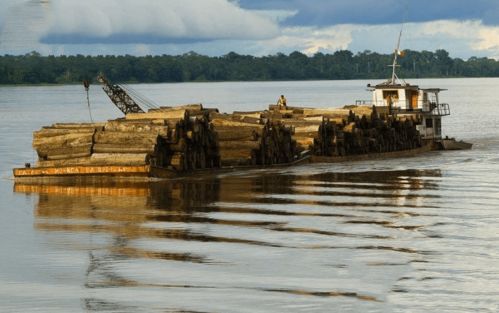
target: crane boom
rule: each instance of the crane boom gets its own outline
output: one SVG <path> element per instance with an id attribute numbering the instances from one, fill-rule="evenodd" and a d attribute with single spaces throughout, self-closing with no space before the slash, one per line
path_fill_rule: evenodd
<path id="1" fill-rule="evenodd" d="M 144 111 L 120 86 L 115 84 L 111 84 L 103 75 L 98 75 L 97 79 L 102 85 L 103 89 L 117 108 L 125 114 L 132 113 L 143 113 Z"/>

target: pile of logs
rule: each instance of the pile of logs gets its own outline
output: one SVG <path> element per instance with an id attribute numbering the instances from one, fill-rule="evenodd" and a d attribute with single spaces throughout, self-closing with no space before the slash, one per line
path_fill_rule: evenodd
<path id="1" fill-rule="evenodd" d="M 145 113 L 133 113 L 127 114 L 124 120 L 117 123 L 120 124 L 151 124 L 158 123 L 162 126 L 155 131 L 149 131 L 149 135 L 143 134 L 141 144 L 132 144 L 131 148 L 137 148 L 143 145 L 142 149 L 150 148 L 146 152 L 149 158 L 147 163 L 158 167 L 166 168 L 170 167 L 179 171 L 187 171 L 197 169 L 220 167 L 220 161 L 218 153 L 216 135 L 213 131 L 209 121 L 209 113 L 218 110 L 214 109 L 204 109 L 201 104 L 194 104 L 176 107 L 163 107 L 156 109 L 152 109 Z M 150 146 L 150 139 L 154 141 L 154 146 Z M 140 148 L 137 152 L 144 152 Z M 152 139 L 156 135 L 156 141 Z M 128 133 L 133 134 L 133 131 Z"/>
<path id="2" fill-rule="evenodd" d="M 166 107 L 152 110 L 146 113 L 131 113 L 122 118 L 99 124 L 55 124 L 34 133 L 33 145 L 37 152 L 39 158 L 37 166 L 41 167 L 79 165 L 149 165 L 166 168 L 170 167 L 179 171 L 208 168 L 219 167 L 220 163 L 216 136 L 208 120 L 211 109 L 203 109 L 201 104 L 170 108 Z"/>
<path id="3" fill-rule="evenodd" d="M 32 144 L 38 155 L 38 159 L 37 166 L 42 167 L 72 165 L 89 160 L 92 154 L 93 142 L 95 133 L 104 129 L 104 123 L 57 123 L 50 126 L 43 127 L 41 130 L 33 132 L 33 142 Z"/>
<path id="4" fill-rule="evenodd" d="M 261 118 L 261 112 L 236 112 L 232 114 L 211 114 L 211 123 L 218 137 L 219 152 L 222 166 L 253 165 L 268 165 L 292 162 L 295 158 L 296 152 L 296 144 L 292 138 L 292 129 L 279 122 L 274 122 L 270 120 Z"/>
<path id="5" fill-rule="evenodd" d="M 421 146 L 421 137 L 416 128 L 418 121 L 380 114 L 376 111 L 376 107 L 362 106 L 347 106 L 341 109 L 317 108 L 295 108 L 289 107 L 285 110 L 281 110 L 271 105 L 267 117 L 293 127 L 294 131 L 293 139 L 297 142 L 300 150 L 310 150 L 314 155 L 327 156 L 340 156 L 397 151 L 416 148 Z"/>
<path id="6" fill-rule="evenodd" d="M 39 155 L 37 166 L 44 167 L 79 165 L 146 165 L 183 171 L 224 166 L 267 165 L 289 163 L 297 159 L 300 152 L 308 150 L 314 155 L 327 156 L 343 156 L 359 154 L 387 152 L 410 149 L 421 146 L 421 139 L 416 127 L 417 121 L 379 114 L 374 107 L 360 106 L 350 106 L 339 109 L 289 107 L 282 109 L 272 106 L 267 111 L 245 112 L 235 112 L 231 114 L 220 114 L 217 109 L 205 109 L 200 103 L 176 107 L 162 107 L 143 113 L 129 113 L 123 118 L 112 120 L 105 123 L 58 123 L 34 132 L 33 146 Z"/>
<path id="7" fill-rule="evenodd" d="M 288 107 L 284 110 L 278 108 L 277 106 L 271 105 L 265 115 L 266 118 L 282 123 L 287 126 L 291 127 L 293 131 L 293 141 L 295 139 L 299 152 L 308 150 L 320 155 L 331 155 L 329 151 L 335 132 L 334 124 L 342 122 L 349 114 L 349 109 L 327 108 L 314 108 Z"/>

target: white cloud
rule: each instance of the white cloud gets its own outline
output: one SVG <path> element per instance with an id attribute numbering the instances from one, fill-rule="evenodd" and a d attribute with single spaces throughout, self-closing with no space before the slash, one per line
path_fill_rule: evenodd
<path id="1" fill-rule="evenodd" d="M 9 53 L 20 54 L 35 50 L 43 53 L 92 54 L 180 54 L 191 51 L 209 55 L 222 55 L 232 51 L 242 54 L 263 55 L 274 54 L 278 52 L 289 53 L 296 50 L 311 55 L 317 52 L 332 53 L 340 49 L 347 49 L 355 52 L 367 50 L 383 53 L 392 53 L 400 28 L 400 24 L 370 25 L 347 24 L 321 27 L 317 26 L 285 26 L 282 22 L 296 15 L 297 11 L 281 10 L 249 10 L 241 8 L 237 1 L 223 0 L 54 0 L 47 1 L 35 0 L 3 0 L 0 9 L 0 54 Z M 427 50 L 445 49 L 454 57 L 468 58 L 472 56 L 485 56 L 499 58 L 499 27 L 486 25 L 480 20 L 441 20 L 429 22 L 404 24 L 402 49 Z M 67 41 L 39 41 L 57 35 L 63 36 Z M 141 40 L 148 37 L 164 38 L 156 44 Z M 116 44 L 123 35 L 133 38 L 126 44 Z M 106 40 L 118 36 L 113 44 Z M 88 45 L 82 38 L 96 43 Z"/>
<path id="2" fill-rule="evenodd" d="M 478 33 L 478 38 L 480 39 L 475 49 L 480 50 L 493 50 L 497 52 L 499 55 L 499 28 L 497 27 L 487 27 L 480 29 Z"/>
<path id="3" fill-rule="evenodd" d="M 311 55 L 317 52 L 333 52 L 339 49 L 347 49 L 352 40 L 351 34 L 353 27 L 349 25 L 340 25 L 336 26 L 323 28 L 311 27 L 288 27 L 282 29 L 282 34 L 269 40 L 258 41 L 256 44 L 261 47 L 259 54 L 272 54 L 278 52 L 290 52 L 296 50 Z"/>
<path id="4" fill-rule="evenodd" d="M 454 38 L 471 38 L 474 34 L 477 29 L 483 27 L 483 25 L 480 21 L 476 20 L 456 21 L 458 20 L 439 20 L 419 24 L 411 23 L 411 29 L 416 30 L 419 36 L 428 36 L 443 35 Z M 417 28 L 414 26 L 418 26 Z"/>
<path id="5" fill-rule="evenodd" d="M 240 8 L 236 3 L 225 0 L 182 0 L 141 0 L 88 0 L 84 1 L 76 0 L 52 0 L 52 15 L 46 36 L 56 35 L 83 36 L 93 38 L 104 38 L 115 35 L 140 36 L 153 36 L 163 38 L 200 39 L 255 39 L 270 38 L 279 34 L 279 28 L 275 19 L 268 16 L 259 11 L 251 11 Z"/>
<path id="6" fill-rule="evenodd" d="M 499 58 L 499 26 L 490 26 L 484 25 L 482 21 L 476 20 L 463 21 L 447 20 L 443 20 L 424 23 L 420 34 L 418 35 L 422 38 L 436 37 L 443 41 L 450 43 L 450 44 L 457 41 L 465 42 L 469 50 L 469 53 L 480 53 L 495 58 Z"/>
<path id="7" fill-rule="evenodd" d="M 256 41 L 248 44 L 248 51 L 254 54 L 261 55 L 283 52 L 300 51 L 309 55 L 319 52 L 331 53 L 341 49 L 347 49 L 355 52 L 367 50 L 382 53 L 393 53 L 402 24 L 372 25 L 362 25 L 346 24 L 326 27 L 287 27 L 283 28 L 280 35 L 272 39 Z M 408 23 L 403 26 L 401 49 L 424 50 L 433 51 L 439 49 L 446 49 L 452 57 L 468 58 L 474 55 L 499 58 L 499 26 L 486 26 L 481 21 L 473 20 L 462 21 L 450 20 L 443 20 L 421 23 Z M 238 44 L 239 49 L 243 49 L 244 45 Z"/>

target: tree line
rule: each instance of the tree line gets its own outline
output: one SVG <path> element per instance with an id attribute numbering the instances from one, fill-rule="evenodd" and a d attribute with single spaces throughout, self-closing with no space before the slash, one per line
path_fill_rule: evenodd
<path id="1" fill-rule="evenodd" d="M 325 80 L 348 79 L 383 79 L 391 76 L 391 68 L 386 65 L 392 64 L 392 55 L 366 51 L 355 54 L 347 50 L 341 50 L 332 54 L 316 53 L 312 57 L 296 51 L 288 55 L 281 53 L 273 55 L 258 57 L 231 52 L 222 56 L 211 57 L 191 52 L 182 55 L 140 56 L 123 55 L 89 56 L 80 55 L 68 56 L 43 56 L 36 52 L 18 56 L 10 55 L 0 56 L 0 84 L 60 84 L 79 83 L 84 80 L 95 81 L 97 74 L 102 73 L 114 82 L 143 83 L 209 81 L 259 81 L 282 80 Z M 441 49 L 434 52 L 406 50 L 404 56 L 399 59 L 398 77 L 408 78 L 459 77 L 499 77 L 499 62 L 493 59 L 472 57 L 467 60 L 450 57 L 447 51 Z"/>

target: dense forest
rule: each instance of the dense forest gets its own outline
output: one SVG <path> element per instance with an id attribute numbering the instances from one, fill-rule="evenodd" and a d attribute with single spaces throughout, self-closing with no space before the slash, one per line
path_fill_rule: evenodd
<path id="1" fill-rule="evenodd" d="M 217 57 L 209 57 L 192 52 L 176 56 L 167 55 L 138 57 L 129 55 L 119 56 L 43 56 L 36 52 L 18 56 L 8 55 L 0 56 L 0 84 L 55 84 L 78 83 L 85 79 L 92 80 L 102 71 L 113 82 L 177 82 L 200 81 L 252 81 L 275 80 L 323 80 L 346 79 L 380 79 L 390 77 L 391 69 L 387 65 L 392 63 L 392 55 L 366 51 L 355 54 L 344 49 L 331 54 L 317 53 L 311 57 L 297 51 L 288 55 L 280 53 L 273 55 L 258 57 L 231 52 L 226 55 Z M 400 58 L 398 73 L 400 77 L 409 78 L 454 77 L 499 77 L 499 62 L 493 59 L 473 57 L 467 60 L 450 57 L 446 50 L 426 51 L 416 51 L 406 50 L 404 57 Z"/>

